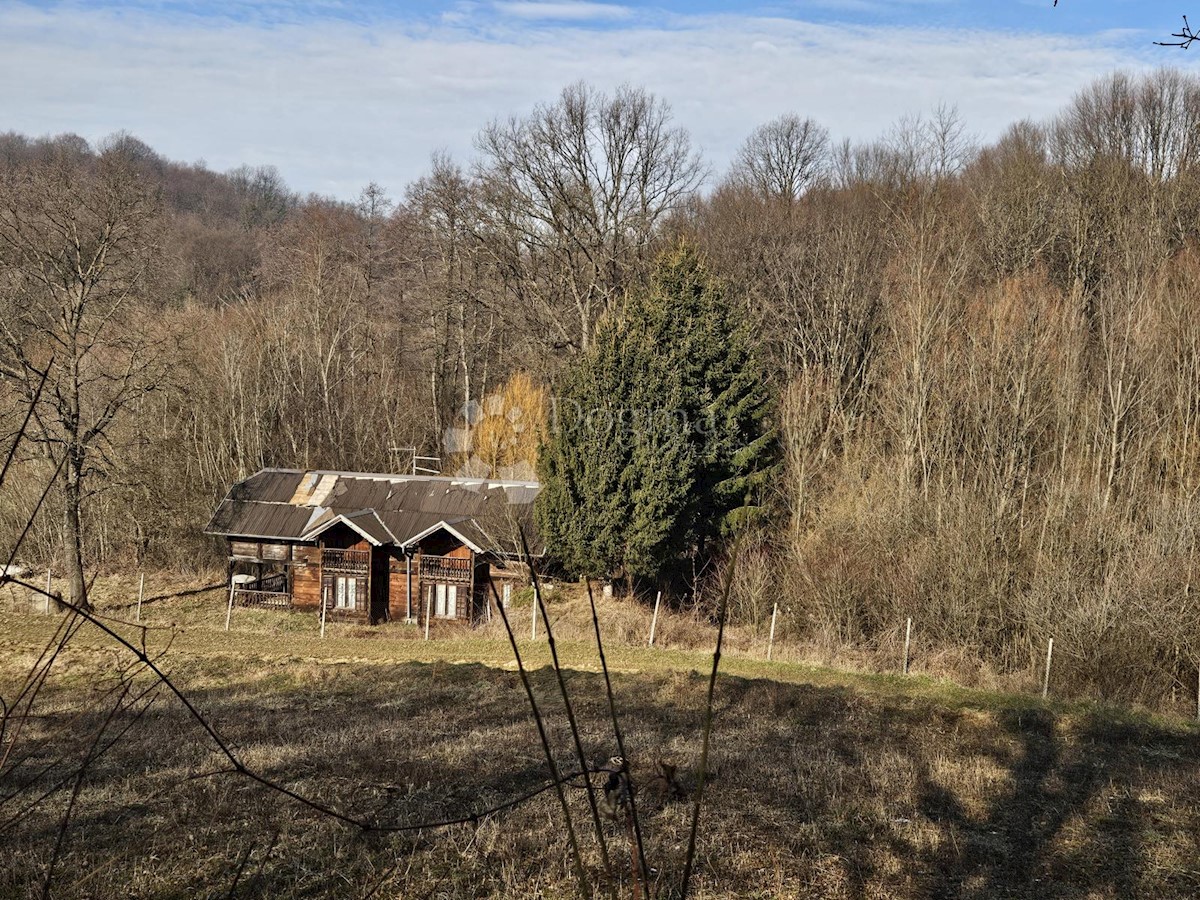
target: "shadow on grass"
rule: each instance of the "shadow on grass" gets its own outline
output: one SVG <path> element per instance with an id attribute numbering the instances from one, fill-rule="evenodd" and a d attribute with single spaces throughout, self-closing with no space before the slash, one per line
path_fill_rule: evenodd
<path id="1" fill-rule="evenodd" d="M 1192 856 L 1200 823 L 1200 734 L 1114 720 L 1102 712 L 1057 714 L 1039 705 L 951 709 L 928 699 L 869 695 L 851 689 L 726 677 L 720 683 L 714 735 L 715 775 L 706 796 L 697 887 L 710 896 L 988 897 L 1197 896 L 1200 886 Z M 560 814 L 550 794 L 474 826 L 410 834 L 364 836 L 234 775 L 202 777 L 222 762 L 182 711 L 164 700 L 88 772 L 71 825 L 55 896 L 363 896 L 375 885 L 383 896 L 539 896 L 568 894 L 572 882 Z M 221 672 L 180 662 L 180 683 L 253 768 L 325 803 L 388 823 L 405 824 L 471 814 L 541 785 L 546 769 L 516 673 L 476 664 L 248 664 Z M 695 673 L 614 676 L 635 775 L 645 778 L 659 757 L 679 764 L 685 786 L 698 754 L 704 683 Z M 42 751 L 0 784 L 2 795 L 48 783 L 74 766 L 102 716 L 76 681 L 48 688 L 48 712 L 33 737 Z M 52 848 L 65 802 L 62 792 L 0 837 L 11 851 L 0 865 L 0 894 L 21 895 L 37 885 Z M 678 871 L 687 828 L 687 806 L 646 797 L 647 851 L 666 895 Z M 614 754 L 600 676 L 579 672 L 570 678 L 587 754 L 597 763 Z M 549 669 L 532 673 L 562 767 L 574 768 L 569 738 Z M 583 791 L 572 792 L 572 805 L 586 834 Z M 599 866 L 593 838 L 584 838 L 590 866 Z M 623 835 L 614 823 L 608 836 L 619 845 Z"/>

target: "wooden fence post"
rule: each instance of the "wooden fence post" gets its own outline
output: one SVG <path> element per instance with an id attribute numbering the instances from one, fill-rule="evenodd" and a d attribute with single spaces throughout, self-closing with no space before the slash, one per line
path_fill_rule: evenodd
<path id="1" fill-rule="evenodd" d="M 904 647 L 903 666 L 903 674 L 909 674 L 910 658 L 911 631 L 912 627 L 912 618 L 908 617 L 906 621 L 906 627 Z"/>
<path id="2" fill-rule="evenodd" d="M 425 616 L 425 625 L 424 640 L 428 642 L 430 635 L 430 623 L 432 599 L 432 594 L 427 597 Z"/>
<path id="3" fill-rule="evenodd" d="M 326 616 L 327 604 L 327 600 L 322 590 L 321 597 L 320 634 L 322 640 L 325 636 Z"/>
<path id="4" fill-rule="evenodd" d="M 537 625 L 538 603 L 537 596 L 535 592 L 531 606 L 531 640 L 536 640 L 537 634 Z"/>
<path id="5" fill-rule="evenodd" d="M 235 593 L 235 587 L 233 583 L 231 583 L 230 588 L 228 605 L 227 610 L 227 615 L 225 625 L 225 631 L 229 630 L 232 611 Z"/>
<path id="6" fill-rule="evenodd" d="M 45 597 L 44 600 L 44 610 L 47 615 L 50 613 L 50 598 L 52 587 L 52 570 L 48 567 L 47 572 Z"/>
<path id="7" fill-rule="evenodd" d="M 770 661 L 772 657 L 774 636 L 775 636 L 778 606 L 777 601 L 773 607 L 769 637 L 767 660 Z"/>
<path id="8" fill-rule="evenodd" d="M 141 620 L 141 613 L 144 591 L 144 573 L 141 573 L 139 583 L 139 593 L 136 611 L 136 620 L 139 624 Z"/>
<path id="9" fill-rule="evenodd" d="M 657 621 L 662 593 L 660 589 L 657 594 L 652 618 L 652 622 L 649 636 L 648 647 L 653 647 L 655 638 Z"/>
<path id="10" fill-rule="evenodd" d="M 1048 640 L 1047 652 L 1042 693 L 1042 698 L 1046 699 L 1048 695 L 1048 690 L 1054 643 L 1054 640 L 1051 636 Z"/>

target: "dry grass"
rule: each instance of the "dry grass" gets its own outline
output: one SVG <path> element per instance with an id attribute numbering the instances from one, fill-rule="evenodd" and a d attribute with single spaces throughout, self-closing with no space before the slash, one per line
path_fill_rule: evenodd
<path id="1" fill-rule="evenodd" d="M 922 678 L 853 674 L 733 655 L 718 686 L 714 744 L 716 771 L 703 818 L 694 897 L 1193 897 L 1200 893 L 1196 849 L 1200 828 L 1200 732 L 1188 724 L 1099 707 L 1046 705 L 1029 698 L 968 690 Z M 149 644 L 160 647 L 174 634 L 165 667 L 252 766 L 328 803 L 398 824 L 454 816 L 494 804 L 544 782 L 545 765 L 507 648 L 490 634 L 441 629 L 430 643 L 414 639 L 417 629 L 392 626 L 370 632 L 338 625 L 320 642 L 308 617 L 240 610 L 228 635 L 216 598 L 156 603 L 145 610 L 151 626 Z M 89 771 L 54 880 L 55 897 L 559 897 L 572 895 L 573 883 L 559 809 L 551 793 L 477 825 L 400 835 L 362 835 L 234 775 L 202 777 L 223 762 L 179 705 L 163 698 Z M 610 660 L 636 775 L 662 755 L 688 771 L 698 757 L 707 659 L 703 651 L 616 646 L 615 633 L 637 627 L 602 610 L 615 635 Z M 0 797 L 72 769 L 105 713 L 97 699 L 113 672 L 112 642 L 86 629 L 62 658 L 17 749 L 35 754 L 2 783 Z M 0 897 L 37 896 L 67 797 L 61 791 L 2 835 Z M 614 753 L 594 650 L 573 630 L 571 601 L 560 601 L 562 646 L 588 754 L 597 762 Z M 664 897 L 677 881 L 686 844 L 689 808 L 646 798 L 643 822 L 648 855 Z M 51 617 L 0 612 L 0 695 L 9 699 L 50 630 Z M 572 768 L 570 742 L 552 674 L 531 644 L 535 690 L 549 712 L 552 737 L 564 768 Z M 580 823 L 587 817 L 582 790 L 571 795 Z M 589 838 L 588 864 L 598 871 L 599 856 Z"/>

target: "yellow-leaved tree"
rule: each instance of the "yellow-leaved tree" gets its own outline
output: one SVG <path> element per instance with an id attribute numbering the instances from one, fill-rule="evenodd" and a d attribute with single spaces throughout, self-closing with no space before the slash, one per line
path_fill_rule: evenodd
<path id="1" fill-rule="evenodd" d="M 538 447 L 545 429 L 548 399 L 546 389 L 524 372 L 516 372 L 499 392 L 489 395 L 468 414 L 468 447 L 458 468 L 463 474 L 519 480 L 535 480 Z"/>

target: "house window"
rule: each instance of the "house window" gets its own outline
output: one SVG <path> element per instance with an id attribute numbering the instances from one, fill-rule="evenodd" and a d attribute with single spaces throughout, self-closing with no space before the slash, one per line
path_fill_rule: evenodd
<path id="1" fill-rule="evenodd" d="M 435 617 L 444 618 L 457 618 L 457 585 L 444 583 L 431 583 L 428 587 L 428 603 Z"/>
<path id="2" fill-rule="evenodd" d="M 357 599 L 360 592 L 359 579 L 354 577 L 336 576 L 331 579 L 332 583 L 327 585 L 328 593 L 332 595 L 327 601 L 327 605 L 337 609 L 352 610 L 357 608 Z"/>

